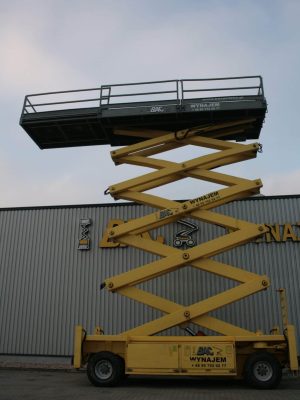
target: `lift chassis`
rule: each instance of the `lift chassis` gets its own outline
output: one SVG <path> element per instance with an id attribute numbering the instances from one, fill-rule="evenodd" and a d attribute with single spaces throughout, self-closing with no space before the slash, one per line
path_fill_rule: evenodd
<path id="1" fill-rule="evenodd" d="M 260 275 L 216 261 L 211 257 L 253 240 L 266 232 L 266 227 L 220 214 L 211 209 L 228 202 L 257 194 L 262 184 L 259 179 L 253 180 L 231 176 L 213 170 L 218 167 L 255 158 L 260 148 L 259 143 L 241 144 L 222 140 L 222 136 L 245 130 L 253 119 L 222 123 L 165 133 L 146 130 L 138 132 L 139 137 L 144 136 L 144 141 L 110 152 L 116 165 L 130 164 L 153 168 L 154 172 L 111 186 L 108 192 L 116 199 L 125 199 L 149 205 L 160 210 L 113 228 L 109 233 L 110 240 L 153 253 L 162 258 L 151 263 L 107 279 L 101 287 L 143 303 L 164 313 L 162 317 L 117 335 L 104 335 L 100 327 L 96 329 L 93 335 L 87 335 L 81 326 L 76 326 L 74 367 L 79 368 L 87 362 L 88 376 L 92 383 L 99 386 L 115 385 L 123 376 L 130 374 L 214 376 L 230 376 L 245 379 L 249 383 L 259 388 L 274 388 L 280 381 L 282 368 L 287 365 L 293 372 L 298 370 L 296 344 L 294 327 L 288 324 L 285 291 L 280 292 L 283 317 L 284 332 L 280 333 L 278 327 L 274 327 L 269 334 L 250 331 L 210 316 L 210 312 L 268 288 L 270 284 L 268 277 Z M 140 289 L 136 285 L 188 265 L 233 280 L 239 284 L 233 288 L 186 307 Z M 146 239 L 140 234 L 181 219 L 186 216 L 223 227 L 225 234 L 207 242 L 183 250 Z M 189 177 L 221 184 L 224 188 L 184 202 L 173 201 L 145 193 L 150 189 L 176 181 Z M 217 152 L 177 163 L 150 157 L 159 153 L 189 145 L 213 149 Z M 216 332 L 216 336 L 153 336 L 167 329 L 178 326 L 189 331 L 189 322 Z M 138 133 L 134 130 L 117 130 L 116 134 L 133 136 Z"/>

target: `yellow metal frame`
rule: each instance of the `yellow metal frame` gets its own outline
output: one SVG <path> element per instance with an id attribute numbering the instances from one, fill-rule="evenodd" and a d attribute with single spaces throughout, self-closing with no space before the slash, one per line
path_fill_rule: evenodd
<path id="1" fill-rule="evenodd" d="M 268 288 L 270 284 L 268 277 L 259 275 L 215 260 L 211 257 L 251 241 L 268 231 L 266 227 L 220 214 L 211 209 L 232 201 L 259 193 L 262 183 L 259 179 L 251 180 L 220 173 L 213 170 L 219 167 L 255 158 L 260 148 L 259 143 L 243 144 L 222 140 L 222 136 L 241 133 L 250 127 L 255 120 L 249 119 L 172 132 L 135 131 L 119 130 L 115 134 L 144 137 L 144 141 L 110 152 L 116 165 L 128 164 L 152 168 L 156 171 L 110 186 L 109 192 L 113 198 L 130 200 L 151 206 L 159 210 L 143 217 L 135 219 L 111 229 L 109 236 L 110 240 L 161 256 L 158 260 L 105 280 L 105 286 L 110 291 L 118 293 L 158 310 L 166 314 L 159 318 L 114 336 L 95 334 L 86 337 L 83 344 L 83 354 L 114 348 L 120 355 L 126 353 L 124 344 L 131 340 L 156 341 L 179 341 L 180 337 L 157 338 L 152 336 L 174 326 L 184 326 L 189 322 L 209 329 L 224 336 L 224 341 L 247 342 L 251 348 L 281 349 L 288 347 L 291 370 L 298 369 L 296 346 L 294 328 L 285 321 L 286 336 L 280 335 L 277 329 L 269 336 L 250 331 L 210 316 L 210 312 Z M 240 284 L 233 288 L 190 305 L 186 307 L 140 289 L 136 285 L 187 266 L 186 265 L 233 280 Z M 182 250 L 152 240 L 141 234 L 178 220 L 187 217 L 224 227 L 224 235 L 191 248 Z M 144 192 L 188 177 L 224 185 L 224 188 L 184 202 L 170 200 Z M 192 145 L 217 151 L 179 163 L 158 159 L 151 156 L 182 147 Z M 82 332 L 79 327 L 76 334 L 75 345 L 75 366 L 79 367 L 83 361 L 81 355 Z M 222 340 L 222 336 L 200 337 L 202 341 Z M 184 342 L 197 339 L 184 336 Z"/>

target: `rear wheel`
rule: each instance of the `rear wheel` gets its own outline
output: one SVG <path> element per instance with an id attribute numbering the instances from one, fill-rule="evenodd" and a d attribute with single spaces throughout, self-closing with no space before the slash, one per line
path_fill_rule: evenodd
<path id="1" fill-rule="evenodd" d="M 266 352 L 262 352 L 260 353 L 256 353 L 250 356 L 246 362 L 245 369 L 245 379 L 247 383 L 256 388 L 261 389 L 272 389 L 278 386 L 281 380 L 282 375 L 282 371 L 281 366 L 277 359 L 271 354 Z"/>
<path id="2" fill-rule="evenodd" d="M 113 386 L 117 385 L 124 376 L 125 370 L 124 360 L 116 354 L 109 352 L 100 352 L 90 356 L 87 367 L 87 374 L 90 382 L 96 386 Z"/>

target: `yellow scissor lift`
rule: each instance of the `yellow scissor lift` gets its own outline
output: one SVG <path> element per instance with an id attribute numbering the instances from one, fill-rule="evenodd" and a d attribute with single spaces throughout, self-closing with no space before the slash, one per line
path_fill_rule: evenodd
<path id="1" fill-rule="evenodd" d="M 252 180 L 233 176 L 215 171 L 220 167 L 255 158 L 261 147 L 258 143 L 244 144 L 232 141 L 258 137 L 266 109 L 261 78 L 257 96 L 227 97 L 202 98 L 184 103 L 184 88 L 181 80 L 181 94 L 176 113 L 179 129 L 165 129 L 172 125 L 173 113 L 164 113 L 163 106 L 167 109 L 170 103 L 149 104 L 154 113 L 159 113 L 160 117 L 147 120 L 145 126 L 132 125 L 132 118 L 138 120 L 138 112 L 129 119 L 127 114 L 109 129 L 107 122 L 108 142 L 116 141 L 125 146 L 111 152 L 111 156 L 116 165 L 127 164 L 151 168 L 156 171 L 110 186 L 108 192 L 115 199 L 124 199 L 151 206 L 158 211 L 115 227 L 109 233 L 110 240 L 160 256 L 158 260 L 123 273 L 106 279 L 102 286 L 111 292 L 118 293 L 162 312 L 161 317 L 116 335 L 105 335 L 99 326 L 92 335 L 87 334 L 81 326 L 77 326 L 75 336 L 74 367 L 79 368 L 87 363 L 87 371 L 90 381 L 97 386 L 111 386 L 116 384 L 126 375 L 155 375 L 228 376 L 243 378 L 255 387 L 266 389 L 275 387 L 280 381 L 283 367 L 287 366 L 292 371 L 298 371 L 296 343 L 294 326 L 289 324 L 284 289 L 280 291 L 283 320 L 283 334 L 275 326 L 269 334 L 253 332 L 211 316 L 211 312 L 268 288 L 270 284 L 268 277 L 217 261 L 212 257 L 256 239 L 267 231 L 267 227 L 220 214 L 212 210 L 226 203 L 258 194 L 263 183 L 258 179 Z M 141 289 L 137 285 L 186 266 L 190 266 L 234 281 L 236 285 L 232 288 L 188 306 L 184 306 Z M 225 228 L 224 234 L 192 248 L 180 249 L 154 241 L 141 234 L 177 221 L 186 217 Z M 185 178 L 192 178 L 220 184 L 225 187 L 181 203 L 148 193 L 147 191 Z M 178 163 L 152 157 L 185 146 L 194 146 L 216 151 Z M 41 145 L 41 127 L 37 133 L 28 125 L 29 117 L 22 125 L 41 147 L 63 147 L 66 136 L 54 139 L 61 143 L 51 146 L 48 115 L 48 144 Z M 193 336 L 160 336 L 156 334 L 177 326 L 190 332 Z M 189 327 L 191 323 L 215 332 L 215 336 L 195 335 Z M 183 124 L 194 124 L 197 113 L 200 124 L 183 128 Z M 102 109 L 111 112 L 108 118 L 113 119 L 113 110 L 107 106 Z M 42 115 L 36 116 L 35 124 L 41 123 Z M 120 117 L 120 105 L 115 110 Z M 193 106 L 195 110 L 183 114 Z"/>

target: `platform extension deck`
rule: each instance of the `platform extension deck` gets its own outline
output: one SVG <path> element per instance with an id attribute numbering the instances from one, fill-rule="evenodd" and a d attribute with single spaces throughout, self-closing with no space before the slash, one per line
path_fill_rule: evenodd
<path id="1" fill-rule="evenodd" d="M 20 124 L 29 135 L 41 149 L 52 148 L 109 144 L 113 146 L 126 145 L 143 140 L 144 138 L 124 136 L 114 134 L 115 129 L 133 129 L 137 128 L 173 131 L 203 125 L 246 119 L 252 119 L 252 123 L 239 133 L 223 135 L 223 139 L 240 141 L 248 139 L 258 139 L 267 108 L 264 95 L 262 78 L 259 76 L 228 78 L 175 80 L 111 85 L 103 85 L 99 88 L 46 93 L 29 95 L 25 97 Z"/>

